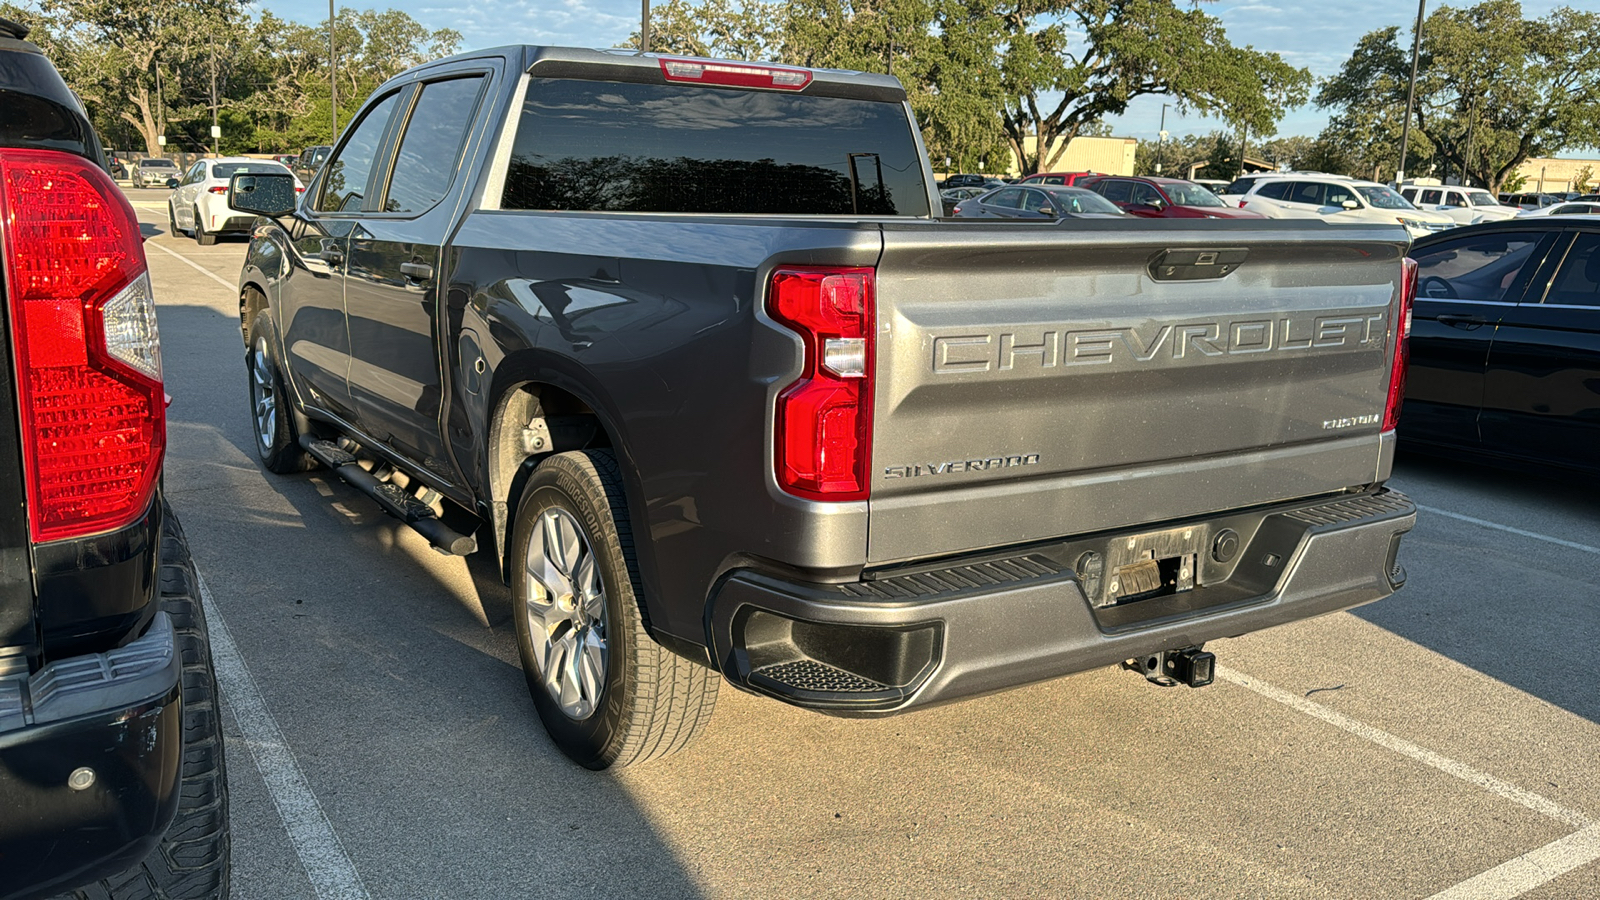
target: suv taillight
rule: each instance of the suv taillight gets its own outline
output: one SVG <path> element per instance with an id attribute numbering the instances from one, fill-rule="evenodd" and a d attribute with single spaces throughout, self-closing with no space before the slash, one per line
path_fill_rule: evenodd
<path id="1" fill-rule="evenodd" d="M 1403 268 L 1395 320 L 1397 331 L 1382 431 L 1390 431 L 1396 429 L 1403 399 L 1408 358 L 1408 344 L 1411 331 L 1413 305 L 1418 283 L 1418 266 L 1414 260 L 1408 257 L 1402 260 Z"/>
<path id="2" fill-rule="evenodd" d="M 874 268 L 787 267 L 772 272 L 766 308 L 774 319 L 800 334 L 805 347 L 801 376 L 780 393 L 776 408 L 775 467 L 777 481 L 785 492 L 804 498 L 829 501 L 862 500 L 868 498 L 874 361 Z"/>
<path id="3" fill-rule="evenodd" d="M 4 241 L 4 278 L 12 328 L 30 524 L 34 541 L 45 542 L 103 532 L 127 525 L 143 514 L 157 486 L 165 444 L 165 410 L 158 331 L 139 225 L 132 208 L 104 171 L 80 157 L 56 151 L 0 149 L 0 235 Z"/>

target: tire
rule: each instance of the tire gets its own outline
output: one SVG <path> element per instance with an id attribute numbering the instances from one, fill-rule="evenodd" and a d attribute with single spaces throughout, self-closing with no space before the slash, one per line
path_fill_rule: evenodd
<path id="1" fill-rule="evenodd" d="M 161 608 L 170 614 L 181 659 L 183 747 L 179 809 L 159 845 L 136 867 L 66 895 L 81 900 L 226 900 L 229 894 L 231 851 L 228 796 L 221 709 L 198 582 L 181 524 L 169 507 L 164 510 L 159 577 Z"/>
<path id="2" fill-rule="evenodd" d="M 175 217 L 175 211 L 173 205 L 169 202 L 168 206 L 169 210 L 169 228 L 168 232 L 169 236 L 174 235 L 178 233 Z"/>
<path id="3" fill-rule="evenodd" d="M 248 349 L 246 353 L 247 385 L 250 401 L 252 431 L 257 452 L 264 468 L 276 474 L 288 474 L 307 471 L 314 467 L 314 461 L 299 445 L 293 410 L 275 354 L 271 320 L 267 310 L 258 311 L 250 327 Z"/>
<path id="4" fill-rule="evenodd" d="M 205 230 L 202 217 L 197 206 L 194 210 L 194 218 L 193 235 L 198 245 L 203 246 L 215 245 L 219 236 Z"/>
<path id="5" fill-rule="evenodd" d="M 619 467 L 610 450 L 564 452 L 545 459 L 532 474 L 519 503 L 512 531 L 510 566 L 518 646 L 527 683 L 542 722 L 558 748 L 573 761 L 591 770 L 618 768 L 663 757 L 681 750 L 709 722 L 721 679 L 716 672 L 665 650 L 647 635 L 637 599 L 641 589 Z M 546 662 L 555 675 L 546 678 Z"/>

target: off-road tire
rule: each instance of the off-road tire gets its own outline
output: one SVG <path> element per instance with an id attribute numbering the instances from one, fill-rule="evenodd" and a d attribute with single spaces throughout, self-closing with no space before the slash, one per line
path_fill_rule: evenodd
<path id="1" fill-rule="evenodd" d="M 217 234 L 205 230 L 202 217 L 197 206 L 193 212 L 194 220 L 193 235 L 198 245 L 203 246 L 215 245 L 218 238 Z"/>
<path id="2" fill-rule="evenodd" d="M 181 662 L 183 752 L 179 806 L 164 838 L 139 866 L 66 895 L 79 900 L 225 900 L 229 895 L 231 852 L 228 795 L 221 710 L 198 581 L 181 525 L 170 507 L 164 510 L 159 573 L 160 607 L 171 616 Z"/>
<path id="3" fill-rule="evenodd" d="M 720 678 L 716 672 L 665 650 L 647 634 L 637 599 L 642 591 L 620 469 L 609 449 L 564 452 L 547 458 L 533 472 L 523 492 L 513 523 L 509 562 L 518 645 L 530 692 L 546 730 L 562 752 L 580 765 L 595 770 L 618 768 L 670 755 L 682 749 L 706 725 L 714 709 Z M 568 717 L 540 681 L 527 607 L 531 587 L 525 564 L 536 518 L 551 506 L 563 509 L 578 521 L 593 553 L 606 597 L 606 641 L 608 649 L 605 684 L 594 713 L 579 721 Z"/>
<path id="4" fill-rule="evenodd" d="M 315 467 L 316 461 L 300 447 L 293 408 L 277 358 L 271 318 L 267 309 L 258 310 L 250 326 L 245 357 L 248 396 L 250 400 L 251 432 L 258 456 L 264 468 L 276 474 L 289 474 L 307 471 Z M 255 380 L 258 355 L 263 354 L 277 407 L 271 441 L 264 440 L 257 419 L 257 405 L 259 401 Z"/>

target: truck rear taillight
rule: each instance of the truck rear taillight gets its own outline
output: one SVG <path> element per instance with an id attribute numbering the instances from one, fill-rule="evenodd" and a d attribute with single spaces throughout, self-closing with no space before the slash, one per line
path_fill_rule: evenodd
<path id="1" fill-rule="evenodd" d="M 798 91 L 804 89 L 813 78 L 810 70 L 787 67 L 741 63 L 712 62 L 708 60 L 663 58 L 659 61 L 664 78 L 670 82 L 682 82 L 712 85 Z"/>
<path id="2" fill-rule="evenodd" d="M 159 339 L 139 224 L 130 205 L 102 170 L 80 157 L 56 151 L 0 149 L 0 235 L 4 241 L 4 276 L 12 328 L 30 524 L 34 541 L 52 541 L 112 530 L 142 516 L 157 486 L 165 444 L 165 410 Z"/>
<path id="3" fill-rule="evenodd" d="M 1395 319 L 1397 331 L 1382 431 L 1390 431 L 1396 429 L 1403 399 L 1408 358 L 1408 345 L 1411 329 L 1413 304 L 1418 284 L 1418 267 L 1415 261 L 1408 257 L 1402 260 L 1403 268 Z"/>
<path id="4" fill-rule="evenodd" d="M 785 492 L 804 498 L 831 501 L 862 500 L 868 498 L 874 361 L 874 268 L 789 267 L 773 271 L 766 307 L 774 319 L 799 333 L 805 347 L 801 376 L 780 393 L 776 408 L 775 463 L 777 481 Z"/>

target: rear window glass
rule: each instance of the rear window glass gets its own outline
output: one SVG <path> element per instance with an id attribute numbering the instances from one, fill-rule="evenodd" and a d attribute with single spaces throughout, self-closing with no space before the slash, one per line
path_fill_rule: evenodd
<path id="1" fill-rule="evenodd" d="M 908 117 L 898 103 L 721 88 L 533 78 L 530 82 L 502 200 L 502 208 L 644 212 L 924 216 L 929 213 L 927 191 Z"/>
<path id="2" fill-rule="evenodd" d="M 220 179 L 229 179 L 235 174 L 290 174 L 287 168 L 279 164 L 266 162 L 254 163 L 214 164 L 212 168 L 212 177 Z"/>
<path id="3" fill-rule="evenodd" d="M 169 160 L 152 158 L 140 160 L 138 165 L 142 168 L 150 168 L 177 169 L 176 164 Z"/>

